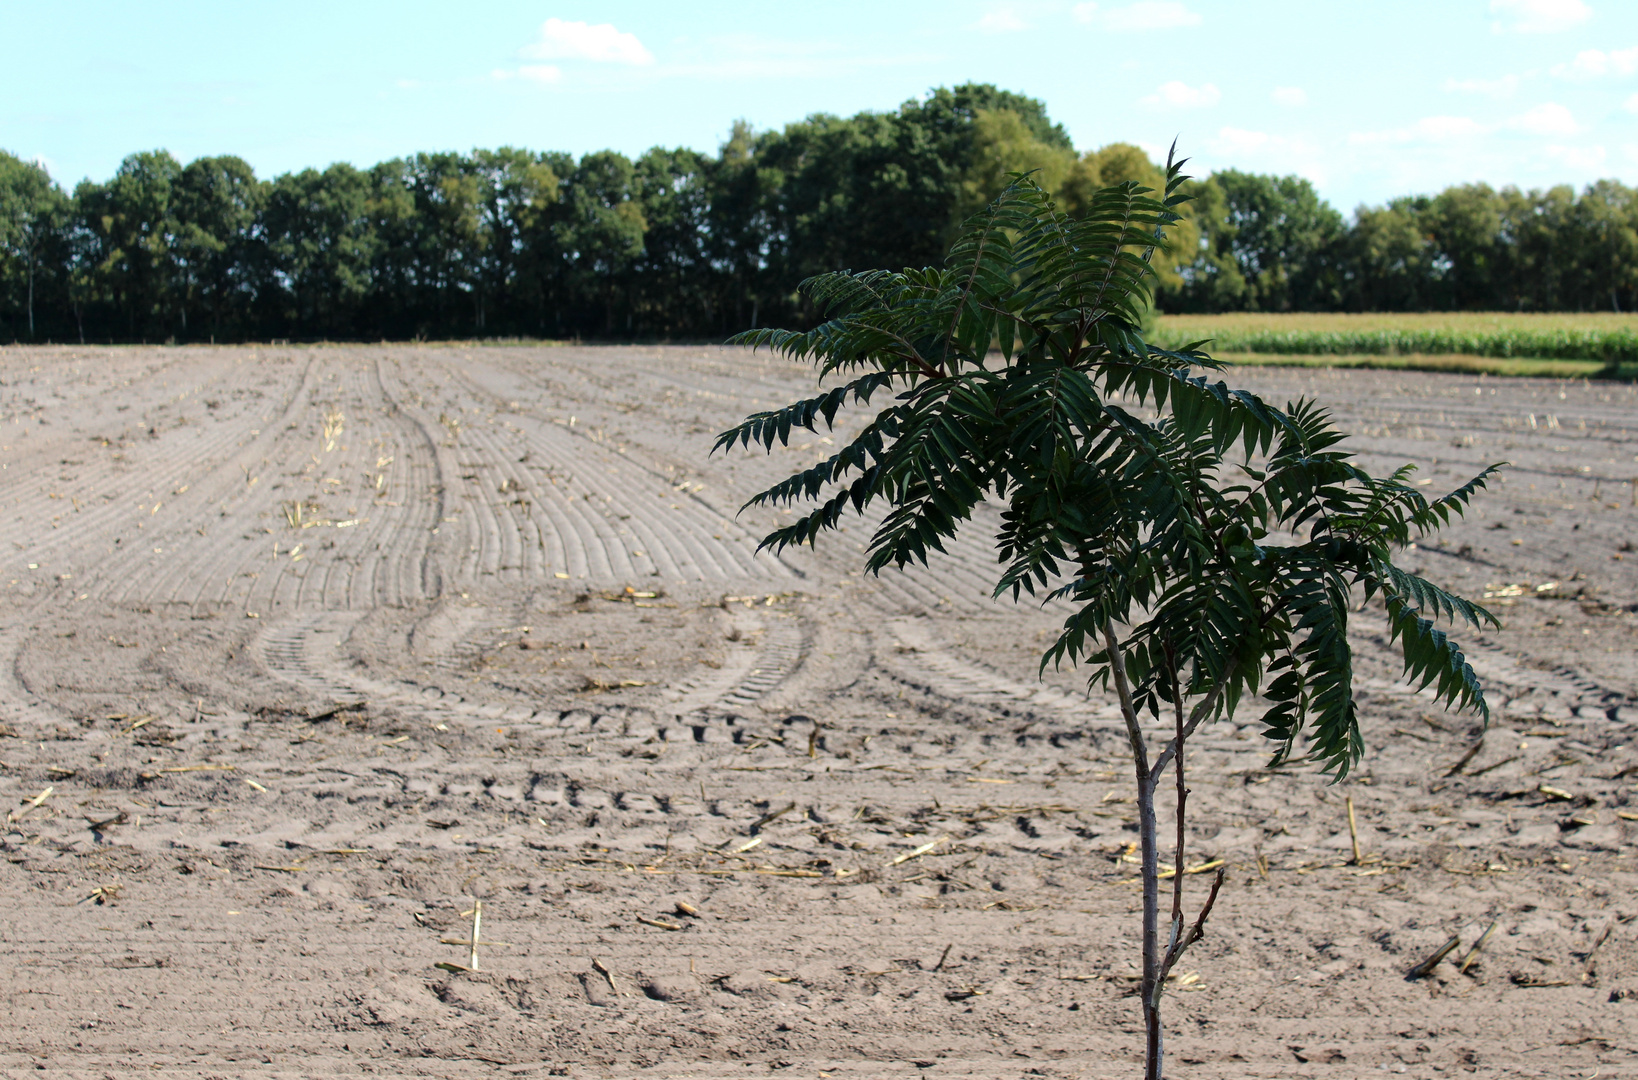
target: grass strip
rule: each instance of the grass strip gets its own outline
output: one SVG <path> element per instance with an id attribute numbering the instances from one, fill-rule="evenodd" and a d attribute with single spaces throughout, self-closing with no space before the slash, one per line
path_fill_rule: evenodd
<path id="1" fill-rule="evenodd" d="M 1216 354 L 1219 359 L 1246 366 L 1278 366 L 1324 368 L 1354 368 L 1466 373 L 1524 377 L 1587 378 L 1603 377 L 1638 378 L 1638 364 L 1618 365 L 1614 371 L 1601 361 L 1540 358 L 1506 358 L 1459 354 L 1309 354 L 1223 351 Z"/>
<path id="2" fill-rule="evenodd" d="M 1206 338 L 1213 352 L 1313 356 L 1468 356 L 1527 361 L 1558 360 L 1598 362 L 1606 375 L 1616 374 L 1623 365 L 1638 365 L 1638 316 L 1599 314 L 1426 313 L 1416 314 L 1235 314 L 1214 316 L 1161 316 L 1150 337 L 1157 344 L 1174 347 Z"/>

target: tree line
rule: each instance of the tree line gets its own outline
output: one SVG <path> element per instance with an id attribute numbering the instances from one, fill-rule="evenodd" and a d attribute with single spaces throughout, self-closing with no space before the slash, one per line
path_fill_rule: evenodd
<path id="1" fill-rule="evenodd" d="M 715 339 L 752 326 L 801 324 L 814 318 L 796 285 L 816 272 L 936 264 L 962 221 L 1004 188 L 1009 172 L 1030 169 L 1071 217 L 1087 212 L 1098 187 L 1131 179 L 1160 187 L 1163 172 L 1139 147 L 1119 143 L 1080 153 L 1040 101 L 982 83 L 938 89 L 895 110 L 844 117 L 822 114 L 766 132 L 738 124 L 715 154 L 657 147 L 634 159 L 609 150 L 582 156 L 508 148 L 413 155 L 362 169 L 343 163 L 261 179 L 237 156 L 203 157 L 184 165 L 164 150 L 132 154 L 110 179 L 63 191 L 40 166 L 0 151 L 0 341 L 164 341 L 490 337 Z M 1629 310 L 1638 304 L 1638 192 L 1615 181 L 1534 191 L 1471 184 L 1360 209 L 1348 220 L 1304 180 L 1224 170 L 1198 181 L 1171 250 L 1159 259 L 1159 307 L 1166 311 Z"/>

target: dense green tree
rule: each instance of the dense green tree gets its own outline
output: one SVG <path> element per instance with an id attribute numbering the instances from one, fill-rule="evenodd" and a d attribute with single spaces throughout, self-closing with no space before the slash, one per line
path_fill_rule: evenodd
<path id="1" fill-rule="evenodd" d="M 95 272 L 112 304 L 124 338 L 142 340 L 168 337 L 179 281 L 178 267 L 173 253 L 177 225 L 172 204 L 174 189 L 183 170 L 179 162 L 164 150 L 133 154 L 122 161 L 111 181 L 101 184 L 85 181 L 74 192 L 78 210 L 94 244 Z"/>
<path id="2" fill-rule="evenodd" d="M 365 225 L 371 237 L 371 287 L 365 312 L 366 323 L 376 336 L 401 339 L 434 336 L 439 330 L 421 271 L 421 225 L 416 216 L 415 176 L 408 160 L 394 159 L 374 165 L 368 172 L 368 193 L 365 206 Z"/>
<path id="3" fill-rule="evenodd" d="M 481 333 L 483 321 L 481 279 L 488 241 L 482 209 L 483 195 L 481 179 L 465 156 L 448 152 L 413 155 L 405 161 L 402 179 L 413 202 L 410 214 L 410 263 L 416 309 L 434 326 L 464 329 L 468 333 Z"/>
<path id="4" fill-rule="evenodd" d="M 564 295 L 576 303 L 576 310 L 560 311 L 558 322 L 599 335 L 629 334 L 635 329 L 630 304 L 632 272 L 643 252 L 647 222 L 636 189 L 636 169 L 628 158 L 612 151 L 584 155 L 569 178 L 565 195 L 552 222 L 552 239 L 558 255 Z"/>
<path id="5" fill-rule="evenodd" d="M 1515 188 L 1503 189 L 1502 196 L 1507 231 L 1512 239 L 1515 253 L 1513 283 L 1514 307 L 1520 310 L 1575 310 L 1586 307 L 1585 298 L 1575 296 L 1569 287 L 1578 274 L 1575 266 L 1579 253 L 1574 249 L 1571 234 L 1576 199 L 1574 189 L 1568 185 L 1557 185 L 1543 191 L 1522 192 Z"/>
<path id="6" fill-rule="evenodd" d="M 1638 289 L 1638 193 L 1613 180 L 1602 180 L 1588 187 L 1576 204 L 1574 242 L 1581 279 L 1576 286 L 1577 301 L 1590 309 L 1607 305 L 1612 311 L 1633 310 Z"/>
<path id="7" fill-rule="evenodd" d="M 1007 187 L 1010 175 L 1029 171 L 1043 188 L 1066 203 L 1068 210 L 1080 209 L 1086 202 L 1081 181 L 1088 171 L 1071 147 L 1040 138 L 1021 114 L 1009 109 L 979 109 L 973 120 L 970 148 L 959 183 L 954 212 L 962 221 L 985 206 Z M 1095 175 L 1089 186 L 1097 187 Z"/>
<path id="8" fill-rule="evenodd" d="M 489 333 L 492 322 L 505 328 L 508 319 L 516 320 L 525 301 L 522 291 L 529 232 L 535 221 L 560 199 L 562 178 L 570 171 L 566 158 L 505 147 L 495 151 L 475 150 L 468 167 L 479 181 L 481 228 L 485 241 L 481 269 L 477 278 L 476 319 L 478 334 Z"/>
<path id="9" fill-rule="evenodd" d="M 265 199 L 265 186 L 257 180 L 250 165 L 235 156 L 199 158 L 182 169 L 172 192 L 174 227 L 171 257 L 177 273 L 177 310 L 182 336 L 188 333 L 188 309 L 197 303 L 208 312 L 212 337 L 228 322 L 242 322 L 252 296 L 249 275 L 255 262 L 252 251 L 256 221 Z"/>
<path id="10" fill-rule="evenodd" d="M 1507 295 L 1512 275 L 1512 251 L 1505 234 L 1501 200 L 1489 185 L 1480 183 L 1450 187 L 1427 201 L 1419 210 L 1423 230 L 1436 250 L 1435 263 L 1429 268 L 1441 272 L 1445 288 L 1427 298 L 1433 306 L 1463 310 L 1493 309 L 1502 306 L 1498 299 Z M 1355 219 L 1363 222 L 1364 210 Z"/>
<path id="11" fill-rule="evenodd" d="M 996 144 L 1010 138 L 1073 156 L 1073 147 L 1061 126 L 1051 123 L 1041 102 L 985 84 L 966 84 L 903 103 L 896 112 L 862 113 L 848 119 L 820 114 L 757 138 L 752 153 L 767 223 L 769 272 L 781 291 L 765 299 L 787 311 L 801 310 L 794 285 L 808 275 L 842 267 L 902 266 L 936 261 L 970 204 L 995 177 Z M 976 148 L 989 150 L 991 161 L 975 170 L 969 166 Z"/>
<path id="12" fill-rule="evenodd" d="M 757 155 L 757 138 L 749 125 L 739 121 L 720 148 L 716 160 L 709 164 L 707 205 L 702 223 L 704 252 L 716 275 L 715 304 L 706 314 L 706 325 L 714 332 L 729 332 L 757 324 L 766 296 L 779 291 L 772 276 L 772 257 L 784 238 L 778 230 L 767 193 L 777 189 L 784 176 L 779 170 L 763 166 Z"/>
<path id="13" fill-rule="evenodd" d="M 1444 282 L 1439 250 L 1427 232 L 1427 199 L 1399 199 L 1381 208 L 1361 207 L 1356 213 L 1356 223 L 1346 241 L 1349 250 L 1343 258 L 1350 306 L 1364 310 L 1409 311 L 1429 309 Z"/>
<path id="14" fill-rule="evenodd" d="M 653 148 L 634 163 L 633 190 L 644 222 L 643 251 L 633 268 L 630 300 L 634 323 L 662 336 L 683 335 L 709 324 L 719 280 L 706 246 L 707 230 L 701 226 L 708 220 L 711 199 L 709 158 L 693 150 Z"/>
<path id="15" fill-rule="evenodd" d="M 1000 193 L 1011 173 L 1028 171 L 1071 221 L 1084 219 L 1099 188 L 1126 181 L 1158 189 L 1163 172 L 1139 146 L 1117 142 L 1080 154 L 1040 101 L 986 84 L 966 84 L 851 117 L 818 114 L 767 132 L 737 123 L 714 154 L 657 147 L 634 160 L 611 152 L 573 156 L 512 148 L 418 154 L 362 169 L 343 164 L 259 180 L 240 158 L 206 156 L 184 167 L 164 151 L 132 155 L 106 183 L 85 182 L 67 199 L 36 166 L 0 153 L 0 311 L 15 337 L 60 335 L 127 340 L 268 337 L 393 338 L 489 335 L 716 338 L 756 325 L 813 323 L 820 313 L 796 286 L 807 277 L 836 270 L 935 263 L 964 218 Z M 1351 223 L 1322 201 L 1306 180 L 1225 170 L 1184 187 L 1192 198 L 1169 246 L 1152 254 L 1158 307 L 1168 311 L 1632 309 L 1638 302 L 1638 194 L 1616 181 L 1531 192 L 1473 184 L 1357 210 Z"/>
<path id="16" fill-rule="evenodd" d="M 264 321 L 296 336 L 346 337 L 361 332 L 361 307 L 371 291 L 376 239 L 369 222 L 370 177 L 347 164 L 336 164 L 321 172 L 311 169 L 280 175 L 269 184 L 263 216 L 268 266 L 263 283 Z"/>
<path id="17" fill-rule="evenodd" d="M 756 156 L 774 232 L 773 268 L 781 281 L 790 284 L 830 268 L 892 265 L 921 260 L 940 247 L 953 210 L 958 171 L 938 145 L 938 128 L 903 114 L 865 114 L 849 119 L 820 114 L 760 139 Z"/>
<path id="18" fill-rule="evenodd" d="M 55 236 L 69 224 L 70 202 L 43 167 L 0 150 L 0 254 L 6 261 L 0 268 L 0 288 L 14 279 L 19 279 L 27 337 L 32 341 L 36 335 L 35 300 L 42 259 Z"/>
<path id="19" fill-rule="evenodd" d="M 1336 247 L 1346 231 L 1342 215 L 1319 198 L 1309 181 L 1295 176 L 1278 177 L 1223 170 L 1210 177 L 1222 194 L 1222 217 L 1208 223 L 1212 230 L 1202 235 L 1219 261 L 1232 261 L 1243 283 L 1242 304 L 1249 311 L 1323 310 L 1337 303 Z"/>
<path id="20" fill-rule="evenodd" d="M 1186 206 L 1185 219 L 1194 228 L 1196 239 L 1190 248 L 1180 244 L 1170 253 L 1176 261 L 1177 282 L 1169 287 L 1163 281 L 1157 292 L 1160 305 L 1166 311 L 1200 313 L 1244 310 L 1247 306 L 1248 285 L 1241 266 L 1226 239 L 1230 231 L 1228 200 L 1223 187 L 1209 177 L 1202 181 L 1191 181 L 1185 186 L 1193 200 Z"/>

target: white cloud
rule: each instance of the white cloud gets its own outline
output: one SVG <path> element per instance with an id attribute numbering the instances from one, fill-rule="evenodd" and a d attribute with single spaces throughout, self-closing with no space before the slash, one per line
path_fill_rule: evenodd
<path id="1" fill-rule="evenodd" d="M 1090 2 L 1076 4 L 1072 9 L 1073 16 L 1080 22 L 1097 25 L 1103 29 L 1113 31 L 1139 31 L 1175 29 L 1200 25 L 1201 16 L 1176 0 L 1139 0 L 1124 7 L 1101 9 L 1097 3 Z"/>
<path id="2" fill-rule="evenodd" d="M 1568 108 L 1555 103 L 1544 103 L 1512 117 L 1500 124 L 1484 124 L 1469 117 L 1449 115 L 1426 117 L 1407 127 L 1373 132 L 1354 132 L 1346 139 L 1352 146 L 1421 144 L 1440 146 L 1472 140 L 1502 131 L 1515 131 L 1530 135 L 1563 137 L 1579 133 L 1581 128 Z"/>
<path id="3" fill-rule="evenodd" d="M 1214 84 L 1205 83 L 1197 87 L 1192 87 L 1180 81 L 1170 81 L 1158 87 L 1156 93 L 1142 98 L 1142 103 L 1152 106 L 1179 108 L 1195 108 L 1216 106 L 1221 99 L 1221 92 Z"/>
<path id="4" fill-rule="evenodd" d="M 566 83 L 584 86 L 633 85 L 654 86 L 685 79 L 719 82 L 832 78 L 853 73 L 927 64 L 938 57 L 914 53 L 851 53 L 832 41 L 810 38 L 789 41 L 745 32 L 669 39 L 663 59 L 656 59 L 634 35 L 623 33 L 610 24 L 592 25 L 552 19 L 543 25 L 540 40 L 519 51 L 527 59 L 519 65 L 490 71 L 491 80 L 552 86 Z M 531 62 L 550 57 L 574 62 Z"/>
<path id="5" fill-rule="evenodd" d="M 1416 138 L 1438 141 L 1461 138 L 1485 133 L 1490 129 L 1467 117 L 1455 116 L 1437 116 L 1424 118 L 1412 126 Z"/>
<path id="6" fill-rule="evenodd" d="M 1506 127 L 1535 135 L 1550 136 L 1566 136 L 1578 133 L 1581 129 L 1568 108 L 1554 103 L 1543 103 L 1506 121 Z"/>
<path id="7" fill-rule="evenodd" d="M 977 21 L 976 26 L 980 30 L 991 33 L 1012 32 L 1028 29 L 1028 25 L 1016 12 L 1012 7 L 1008 6 L 986 14 Z"/>
<path id="8" fill-rule="evenodd" d="M 941 57 L 926 53 L 898 52 L 851 52 L 835 41 L 811 37 L 792 40 L 745 32 L 677 39 L 669 43 L 667 59 L 644 70 L 649 79 L 695 79 L 719 82 L 759 79 L 833 79 L 866 72 L 905 68 L 937 62 Z M 627 83 L 632 73 L 620 72 L 617 78 Z"/>
<path id="9" fill-rule="evenodd" d="M 1477 94 L 1499 99 L 1513 96 L 1519 86 L 1520 80 L 1519 75 L 1509 74 L 1495 79 L 1473 79 L 1459 80 L 1452 78 L 1447 79 L 1443 85 L 1443 89 L 1449 92 Z"/>
<path id="10" fill-rule="evenodd" d="M 1335 156 L 1300 137 L 1292 137 L 1226 126 L 1206 143 L 1211 157 L 1229 167 L 1258 169 L 1280 173 L 1295 173 L 1322 184 L 1327 176 L 1326 164 Z"/>
<path id="11" fill-rule="evenodd" d="M 653 64 L 654 57 L 635 35 L 620 31 L 611 24 L 589 24 L 584 22 L 560 20 L 554 17 L 542 24 L 540 40 L 519 50 L 523 56 L 534 59 L 577 59 L 639 66 Z"/>
<path id="12" fill-rule="evenodd" d="M 1306 92 L 1300 87 L 1278 87 L 1271 93 L 1271 99 L 1278 104 L 1289 107 L 1297 107 L 1305 105 L 1307 101 Z"/>
<path id="13" fill-rule="evenodd" d="M 491 78 L 499 81 L 518 79 L 551 85 L 560 82 L 562 78 L 562 70 L 555 65 L 523 65 L 516 69 L 497 69 L 491 72 Z"/>
<path id="14" fill-rule="evenodd" d="M 1452 140 L 1465 139 L 1488 133 L 1492 129 L 1468 117 L 1456 116 L 1435 116 L 1423 118 L 1408 127 L 1383 131 L 1350 133 L 1348 142 L 1355 145 L 1399 144 L 1410 143 L 1444 143 Z"/>
<path id="15" fill-rule="evenodd" d="M 1526 34 L 1552 33 L 1562 31 L 1585 22 L 1593 13 L 1583 0 L 1491 0 L 1490 11 L 1501 18 L 1491 26 L 1495 33 L 1511 32 Z"/>
<path id="16" fill-rule="evenodd" d="M 1230 151 L 1241 151 L 1258 150 L 1269 144 L 1274 137 L 1266 133 L 1224 126 L 1219 132 L 1216 141 L 1217 148 Z"/>
<path id="17" fill-rule="evenodd" d="M 1549 145 L 1546 149 L 1547 156 L 1573 169 L 1588 172 L 1602 168 L 1607 156 L 1606 148 L 1601 145 L 1574 147 L 1558 145 Z"/>
<path id="18" fill-rule="evenodd" d="M 1629 76 L 1638 71 L 1638 46 L 1626 49 L 1607 52 L 1596 49 L 1580 51 L 1569 64 L 1558 64 L 1548 70 L 1556 77 L 1574 81 L 1588 81 L 1609 75 L 1620 76 Z"/>

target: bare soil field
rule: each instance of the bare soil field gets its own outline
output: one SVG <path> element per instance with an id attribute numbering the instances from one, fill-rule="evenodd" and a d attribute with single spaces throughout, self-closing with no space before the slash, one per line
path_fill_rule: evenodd
<path id="1" fill-rule="evenodd" d="M 773 455 L 707 455 L 715 432 L 813 386 L 805 368 L 727 348 L 358 347 L 0 350 L 0 977 L 0 1076 L 1130 1077 L 1139 1074 L 1134 825 L 1117 711 L 1070 672 L 1033 674 L 1060 614 L 991 600 L 986 521 L 930 568 L 869 578 L 858 571 L 867 522 L 809 552 L 755 554 L 772 512 L 735 512 L 756 488 L 827 450 L 807 434 Z M 1407 561 L 1502 613 L 1506 630 L 1467 637 L 1496 714 L 1487 732 L 1409 692 L 1370 610 L 1356 632 L 1368 758 L 1339 786 L 1303 769 L 1270 772 L 1252 712 L 1193 743 L 1192 869 L 1222 858 L 1231 870 L 1210 927 L 1168 1000 L 1170 1074 L 1181 1077 L 1638 1077 L 1638 393 L 1632 385 L 1373 371 L 1255 368 L 1234 378 L 1279 401 L 1304 393 L 1331 403 L 1370 468 L 1419 462 L 1436 492 L 1498 459 L 1515 463 L 1470 517 Z M 1454 935 L 1462 944 L 1425 980 L 1404 975 Z M 481 900 L 478 971 L 466 944 Z M 1465 972 L 1457 964 L 1490 925 L 1495 928 Z M 1345 804 L 1358 810 L 1357 863 Z"/>

